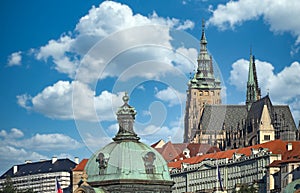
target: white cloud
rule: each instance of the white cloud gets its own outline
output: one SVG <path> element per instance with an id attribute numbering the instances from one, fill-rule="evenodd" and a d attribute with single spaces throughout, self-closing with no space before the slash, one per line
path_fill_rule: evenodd
<path id="1" fill-rule="evenodd" d="M 46 87 L 43 91 L 39 93 L 34 97 L 26 95 L 27 94 L 17 96 L 18 104 L 22 107 L 28 110 L 38 112 L 48 117 L 58 119 L 73 119 L 93 121 L 106 120 L 114 120 L 115 116 L 115 109 L 122 104 L 121 96 L 118 94 L 113 94 L 106 91 L 102 91 L 100 95 L 96 96 L 94 91 L 90 89 L 88 85 L 75 81 L 71 82 L 65 81 L 59 81 L 51 86 Z"/>
<path id="2" fill-rule="evenodd" d="M 190 21 L 191 20 L 186 20 L 186 22 L 185 20 L 183 24 L 178 26 L 176 29 L 179 30 L 183 30 L 190 29 L 194 28 L 194 22 Z"/>
<path id="3" fill-rule="evenodd" d="M 190 48 L 180 47 L 176 49 L 176 53 L 173 60 L 178 64 L 176 67 L 181 70 L 180 71 L 185 73 L 189 73 L 196 69 L 197 65 L 197 61 L 198 51 L 194 48 Z"/>
<path id="4" fill-rule="evenodd" d="M 33 160 L 48 159 L 48 157 L 31 150 L 23 149 L 25 148 L 15 147 L 11 145 L 0 142 L 0 163 L 1 161 L 0 171 L 2 174 L 6 170 L 13 166 L 11 165 L 17 164 L 24 163 L 25 160 Z"/>
<path id="5" fill-rule="evenodd" d="M 17 164 L 24 163 L 25 160 L 33 160 L 48 159 L 48 157 L 42 154 L 46 151 L 53 152 L 51 151 L 67 151 L 72 149 L 76 149 L 82 147 L 82 144 L 74 139 L 66 135 L 57 133 L 51 134 L 40 134 L 38 133 L 31 137 L 26 138 L 21 130 L 16 128 L 12 128 L 8 133 L 5 129 L 0 131 L 0 160 L 1 164 L 0 171 L 10 168 L 13 164 Z M 61 152 L 61 154 L 66 154 L 63 152 Z"/>
<path id="6" fill-rule="evenodd" d="M 18 104 L 30 111 L 34 111 L 45 115 L 54 119 L 76 119 L 93 121 L 106 120 L 114 120 L 115 116 L 115 108 L 122 102 L 114 102 L 119 100 L 120 96 L 104 91 L 97 97 L 91 87 L 96 81 L 111 77 L 118 78 L 118 82 L 125 82 L 134 78 L 143 78 L 149 80 L 153 79 L 157 80 L 170 74 L 183 76 L 194 69 L 194 64 L 197 53 L 195 49 L 181 47 L 177 49 L 172 47 L 171 40 L 174 41 L 170 34 L 170 29 L 177 29 L 181 30 L 193 28 L 194 23 L 188 20 L 184 21 L 174 18 L 163 18 L 158 16 L 155 12 L 147 17 L 140 14 L 134 14 L 130 7 L 123 4 L 111 1 L 104 1 L 97 7 L 92 7 L 87 14 L 81 18 L 73 32 L 64 33 L 56 40 L 49 40 L 47 44 L 34 51 L 36 59 L 54 63 L 54 68 L 59 72 L 67 74 L 72 80 L 71 82 L 65 81 L 59 81 L 53 85 L 47 87 L 35 96 L 27 94 L 17 96 Z"/>
<path id="7" fill-rule="evenodd" d="M 185 94 L 180 92 L 176 90 L 171 88 L 171 87 L 166 88 L 168 89 L 158 91 L 155 95 L 155 97 L 166 102 L 168 102 L 169 106 L 172 106 L 180 104 L 184 104 L 185 102 Z"/>
<path id="8" fill-rule="evenodd" d="M 116 124 L 110 125 L 108 128 L 108 130 L 114 134 L 118 134 L 117 133 L 119 129 L 119 125 L 117 122 Z"/>
<path id="9" fill-rule="evenodd" d="M 82 146 L 79 142 L 72 138 L 63 134 L 56 133 L 52 134 L 41 134 L 37 133 L 33 137 L 18 142 L 20 147 L 22 144 L 26 144 L 26 148 L 31 149 L 46 151 L 50 151 L 59 149 L 66 150 L 76 149 Z"/>
<path id="10" fill-rule="evenodd" d="M 241 91 L 245 91 L 245 90 L 247 83 L 249 67 L 249 61 L 245 59 L 240 59 L 238 60 L 232 64 L 232 68 L 233 68 L 230 73 L 230 77 L 229 78 L 230 84 L 234 85 Z M 266 93 L 266 91 L 271 83 L 269 82 L 272 76 L 273 78 L 274 74 L 274 67 L 270 63 L 258 60 L 256 60 L 255 63 L 257 71 L 259 86 L 262 87 L 262 94 Z"/>
<path id="11" fill-rule="evenodd" d="M 84 138 L 83 138 L 86 145 L 91 149 L 92 149 L 92 153 L 93 152 L 102 147 L 103 147 L 109 143 L 113 141 L 112 140 L 110 137 L 106 136 L 100 136 L 90 133 L 86 133 Z"/>
<path id="12" fill-rule="evenodd" d="M 257 19 L 262 16 L 265 22 L 270 25 L 270 30 L 274 32 L 289 32 L 297 37 L 295 44 L 297 46 L 300 42 L 300 26 L 296 18 L 300 18 L 300 1 L 296 0 L 239 0 L 237 1 L 228 1 L 225 5 L 219 4 L 215 10 L 212 10 L 212 17 L 208 21 L 208 23 L 216 26 L 223 30 L 229 28 L 233 28 L 237 25 L 241 25 L 242 23 L 246 21 Z"/>
<path id="13" fill-rule="evenodd" d="M 136 88 L 143 91 L 145 91 L 145 89 L 144 85 L 141 85 Z"/>
<path id="14" fill-rule="evenodd" d="M 289 66 L 285 67 L 282 71 L 278 73 L 274 73 L 274 68 L 272 64 L 258 60 L 255 61 L 256 65 L 259 86 L 261 87 L 262 96 L 266 95 L 269 91 L 271 99 L 274 104 L 289 104 L 293 114 L 296 121 L 300 119 L 300 104 L 299 106 L 300 92 L 299 86 L 300 84 L 300 66 L 299 62 L 294 62 Z M 236 86 L 240 90 L 246 91 L 246 86 L 248 74 L 248 69 L 249 61 L 244 59 L 240 59 L 232 64 L 232 69 L 230 73 L 230 79 L 229 77 L 230 84 Z"/>
<path id="15" fill-rule="evenodd" d="M 20 51 L 16 52 L 15 52 L 11 54 L 8 58 L 8 62 L 7 66 L 17 66 L 21 65 L 22 58 L 22 54 L 21 56 L 22 52 Z"/>
<path id="16" fill-rule="evenodd" d="M 136 133 L 140 136 L 142 141 L 145 143 L 150 145 L 156 142 L 160 139 L 162 139 L 166 141 L 171 138 L 172 142 L 179 143 L 181 143 L 183 139 L 182 140 L 183 134 L 183 129 L 180 127 L 173 127 L 161 126 L 161 127 L 153 125 L 148 125 L 148 126 L 142 129 L 136 129 Z"/>
<path id="17" fill-rule="evenodd" d="M 24 135 L 22 131 L 16 128 L 12 128 L 8 134 L 6 131 L 7 130 L 1 130 L 0 133 L 0 137 L 8 138 L 11 139 L 23 137 Z"/>
<path id="18" fill-rule="evenodd" d="M 133 14 L 131 8 L 123 4 L 111 1 L 105 1 L 97 7 L 94 6 L 90 9 L 88 14 L 82 17 L 72 33 L 64 34 L 57 40 L 50 40 L 47 45 L 43 46 L 37 51 L 36 58 L 46 60 L 51 57 L 55 65 L 55 69 L 60 72 L 68 74 L 70 77 L 74 77 L 75 72 L 81 58 L 99 41 L 110 35 L 119 31 L 139 26 L 160 25 L 170 28 L 182 30 L 195 27 L 192 21 L 188 20 L 181 22 L 180 20 L 172 18 L 163 18 L 158 16 L 155 12 L 151 15 L 147 17 L 140 14 Z M 113 43 L 115 44 L 107 45 L 106 49 L 116 46 L 126 47 L 126 45 L 136 38 L 146 39 L 148 43 L 150 37 L 153 44 L 169 44 L 170 36 L 168 31 L 161 32 L 157 30 L 156 34 L 150 34 L 144 31 L 144 33 L 132 34 L 129 36 L 119 36 L 119 39 Z M 94 69 L 90 68 L 89 72 L 93 72 Z"/>
<path id="19" fill-rule="evenodd" d="M 8 144 L 17 148 L 21 148 L 33 150 L 37 150 L 50 151 L 54 150 L 61 149 L 67 150 L 74 149 L 81 147 L 81 145 L 79 142 L 72 138 L 63 134 L 56 133 L 52 134 L 40 134 L 38 133 L 33 136 L 29 138 L 24 138 L 24 134 L 21 130 L 16 128 L 12 128 L 9 133 L 5 130 L 1 130 L 0 132 L 0 136 L 2 139 L 3 146 Z M 23 145 L 26 144 L 26 147 Z M 69 145 L 72 144 L 72 146 Z"/>

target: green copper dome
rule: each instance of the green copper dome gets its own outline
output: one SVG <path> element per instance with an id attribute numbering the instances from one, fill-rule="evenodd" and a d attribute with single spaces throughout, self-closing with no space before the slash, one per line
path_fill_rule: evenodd
<path id="1" fill-rule="evenodd" d="M 295 180 L 290 183 L 285 187 L 283 192 L 286 193 L 293 193 L 300 189 L 300 179 L 296 179 L 298 180 Z"/>
<path id="2" fill-rule="evenodd" d="M 123 97 L 124 105 L 120 107 L 117 113 L 119 125 L 119 130 L 116 136 L 113 138 L 114 142 L 112 142 L 96 152 L 93 155 L 89 160 L 85 168 L 88 175 L 88 183 L 93 186 L 102 186 L 113 182 L 120 183 L 131 183 L 131 181 L 135 183 L 146 183 L 151 181 L 151 183 L 155 182 L 159 184 L 170 184 L 172 183 L 166 162 L 160 154 L 154 149 L 139 141 L 140 138 L 136 135 L 133 129 L 133 125 L 136 113 L 135 109 L 128 104 L 129 98 L 125 92 L 125 96 Z"/>
<path id="3" fill-rule="evenodd" d="M 162 157 L 157 151 L 141 142 L 135 141 L 122 141 L 118 142 L 113 142 L 109 144 L 95 153 L 89 160 L 85 169 L 88 174 L 88 183 L 92 184 L 96 182 L 102 182 L 114 180 L 145 180 L 143 181 L 152 180 L 164 180 L 171 181 L 166 162 Z"/>

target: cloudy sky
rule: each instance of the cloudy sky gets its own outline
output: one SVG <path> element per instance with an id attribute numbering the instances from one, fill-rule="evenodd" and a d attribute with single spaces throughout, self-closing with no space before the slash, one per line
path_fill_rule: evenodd
<path id="1" fill-rule="evenodd" d="M 250 47 L 255 56 L 259 83 L 263 96 L 269 93 L 273 104 L 289 104 L 296 122 L 300 120 L 300 25 L 297 18 L 300 18 L 300 2 L 296 0 L 240 0 L 236 1 L 214 0 L 186 0 L 160 1 L 156 0 L 118 1 L 57 1 L 24 1 L 6 0 L 0 2 L 0 43 L 0 86 L 1 92 L 0 109 L 0 168 L 1 174 L 13 165 L 22 163 L 26 160 L 48 159 L 53 156 L 73 158 L 74 157 L 87 158 L 97 149 L 109 142 L 118 130 L 115 113 L 122 102 L 121 98 L 126 90 L 130 96 L 130 104 L 135 107 L 138 113 L 136 119 L 135 130 L 142 138 L 143 142 L 150 144 L 161 139 L 181 142 L 183 134 L 182 118 L 185 107 L 185 93 L 188 81 L 195 68 L 201 30 L 202 19 L 204 19 L 209 52 L 213 55 L 216 76 L 222 80 L 223 90 L 223 102 L 229 104 L 243 104 L 245 100 L 245 93 Z"/>

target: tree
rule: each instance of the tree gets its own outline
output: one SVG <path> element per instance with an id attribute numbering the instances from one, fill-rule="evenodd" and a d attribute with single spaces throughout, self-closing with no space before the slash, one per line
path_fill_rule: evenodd
<path id="1" fill-rule="evenodd" d="M 19 193 L 35 193 L 32 189 L 28 189 L 26 190 Z"/>
<path id="2" fill-rule="evenodd" d="M 1 191 L 0 192 L 1 193 L 17 193 L 17 189 L 13 186 L 13 183 L 10 176 L 7 176 L 3 186 L 3 190 Z"/>
<path id="3" fill-rule="evenodd" d="M 7 176 L 3 186 L 3 188 L 4 189 L 0 190 L 0 193 L 35 193 L 32 189 L 28 189 L 24 191 L 18 191 L 17 188 L 16 189 L 13 185 L 13 182 L 10 176 Z"/>
<path id="4" fill-rule="evenodd" d="M 234 192 L 239 193 L 256 193 L 257 191 L 257 189 L 253 183 L 252 185 L 246 184 L 241 184 L 240 189 L 238 191 L 234 191 Z"/>

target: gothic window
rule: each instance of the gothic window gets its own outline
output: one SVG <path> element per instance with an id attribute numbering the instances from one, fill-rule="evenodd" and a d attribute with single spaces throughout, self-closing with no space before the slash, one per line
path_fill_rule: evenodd
<path id="1" fill-rule="evenodd" d="M 151 152 L 146 153 L 146 154 L 143 158 L 145 168 L 145 172 L 148 174 L 154 174 L 155 172 L 155 165 L 153 164 L 156 158 L 156 157 L 155 153 L 150 151 Z"/>

